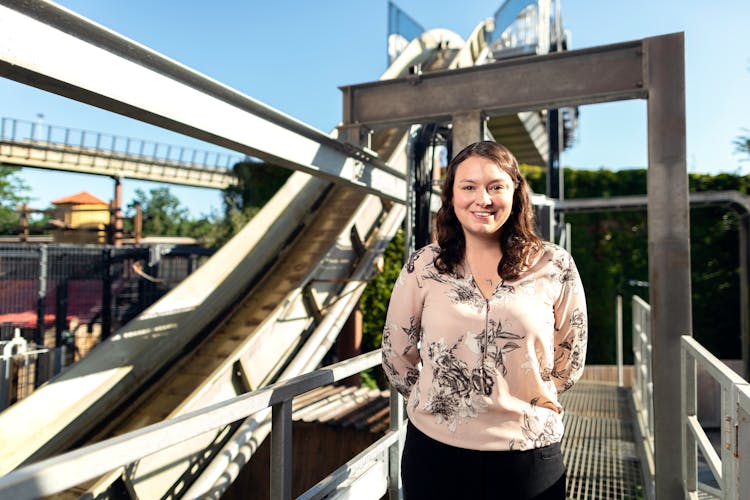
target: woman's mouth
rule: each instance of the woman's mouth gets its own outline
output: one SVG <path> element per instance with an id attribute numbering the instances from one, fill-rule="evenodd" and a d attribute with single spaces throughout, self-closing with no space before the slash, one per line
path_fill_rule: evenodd
<path id="1" fill-rule="evenodd" d="M 494 212 L 490 212 L 486 211 L 488 212 L 473 212 L 474 216 L 475 216 L 479 218 L 489 218 L 493 216 L 494 214 Z"/>

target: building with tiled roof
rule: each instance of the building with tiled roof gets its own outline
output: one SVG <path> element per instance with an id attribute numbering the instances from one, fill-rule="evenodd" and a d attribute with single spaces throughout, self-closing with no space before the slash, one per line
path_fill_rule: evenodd
<path id="1" fill-rule="evenodd" d="M 91 243 L 106 243 L 105 227 L 110 223 L 110 216 L 109 203 L 85 191 L 76 194 L 51 201 L 55 208 L 55 219 L 53 223 L 59 228 L 54 231 L 55 242 L 74 243 L 80 244 Z"/>

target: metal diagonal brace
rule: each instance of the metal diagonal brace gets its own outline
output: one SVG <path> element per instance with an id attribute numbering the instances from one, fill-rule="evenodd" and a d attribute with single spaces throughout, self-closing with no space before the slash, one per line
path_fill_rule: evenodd
<path id="1" fill-rule="evenodd" d="M 277 165 L 323 177 L 402 204 L 406 189 L 404 176 L 367 151 L 343 144 L 320 131 L 160 54 L 57 5 L 40 0 L 17 1 L 0 0 L 0 76 L 23 83 L 268 161 Z"/>

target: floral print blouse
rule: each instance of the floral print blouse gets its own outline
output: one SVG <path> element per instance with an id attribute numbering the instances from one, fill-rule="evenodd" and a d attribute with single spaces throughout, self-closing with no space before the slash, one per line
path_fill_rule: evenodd
<path id="1" fill-rule="evenodd" d="M 407 398 L 407 413 L 412 423 L 427 435 L 448 445 L 477 450 L 523 450 L 545 446 L 561 441 L 563 431 L 562 412 L 558 395 L 572 386 L 583 373 L 587 338 L 587 319 L 584 292 L 572 257 L 559 246 L 545 242 L 543 254 L 514 281 L 500 281 L 489 299 L 485 299 L 468 270 L 450 275 L 439 272 L 433 263 L 439 249 L 435 243 L 416 251 L 404 266 L 393 288 L 384 329 L 382 344 L 383 368 L 393 387 Z"/>

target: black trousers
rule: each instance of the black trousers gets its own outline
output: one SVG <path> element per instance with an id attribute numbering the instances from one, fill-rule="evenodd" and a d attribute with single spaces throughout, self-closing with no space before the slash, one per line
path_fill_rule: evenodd
<path id="1" fill-rule="evenodd" d="M 559 443 L 541 448 L 522 451 L 478 451 L 450 446 L 428 437 L 409 422 L 401 463 L 401 475 L 405 500 L 473 499 L 546 500 L 565 500 L 565 469 Z"/>

